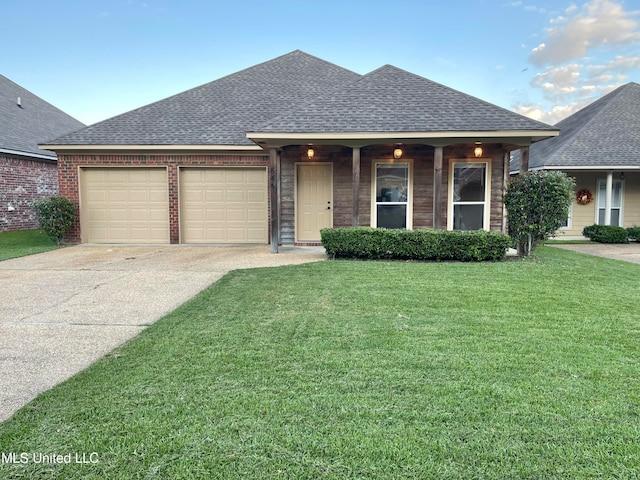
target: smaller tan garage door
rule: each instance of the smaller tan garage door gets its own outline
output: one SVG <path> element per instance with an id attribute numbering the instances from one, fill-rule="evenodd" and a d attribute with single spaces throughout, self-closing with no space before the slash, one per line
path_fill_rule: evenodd
<path id="1" fill-rule="evenodd" d="M 180 170 L 180 201 L 181 239 L 182 243 L 268 243 L 267 178 L 265 167 L 212 167 L 210 168 L 184 168 Z"/>
<path id="2" fill-rule="evenodd" d="M 91 243 L 169 243 L 169 224 L 167 174 L 165 168 L 84 168 L 81 173 L 81 213 L 83 241 Z"/>

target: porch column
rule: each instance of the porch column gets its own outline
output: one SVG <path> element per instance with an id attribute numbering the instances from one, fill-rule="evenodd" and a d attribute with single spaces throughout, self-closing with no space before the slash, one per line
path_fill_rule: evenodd
<path id="1" fill-rule="evenodd" d="M 434 182 L 433 205 L 433 229 L 441 229 L 441 212 L 442 200 L 441 196 L 442 188 L 442 179 L 443 157 L 443 147 L 439 146 L 435 147 L 434 156 Z"/>
<path id="2" fill-rule="evenodd" d="M 279 183 L 279 163 L 280 158 L 276 148 L 269 148 L 269 191 L 270 213 L 270 253 L 278 253 L 279 241 L 279 201 L 278 197 Z"/>
<path id="3" fill-rule="evenodd" d="M 359 226 L 359 201 L 360 179 L 360 147 L 353 147 L 352 152 L 352 222 L 352 226 Z"/>
<path id="4" fill-rule="evenodd" d="M 503 189 L 502 196 L 506 191 L 510 178 L 510 164 L 511 152 L 506 149 L 503 153 Z M 502 233 L 507 233 L 508 228 L 507 213 L 508 213 L 504 204 L 502 201 L 503 216 L 502 227 Z"/>
<path id="5" fill-rule="evenodd" d="M 530 147 L 526 146 L 520 148 L 520 169 L 518 173 L 523 174 L 527 172 L 529 168 L 529 148 Z"/>
<path id="6" fill-rule="evenodd" d="M 606 183 L 605 206 L 604 225 L 611 225 L 611 214 L 612 196 L 613 176 L 613 172 L 608 172 L 607 175 Z"/>

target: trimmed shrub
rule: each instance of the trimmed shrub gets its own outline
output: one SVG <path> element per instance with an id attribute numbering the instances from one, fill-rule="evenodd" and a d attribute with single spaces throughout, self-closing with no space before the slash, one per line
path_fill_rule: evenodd
<path id="1" fill-rule="evenodd" d="M 73 225 L 76 219 L 76 205 L 67 198 L 63 196 L 53 196 L 41 199 L 32 204 L 41 227 L 50 238 L 60 244 L 64 236 Z"/>
<path id="2" fill-rule="evenodd" d="M 504 198 L 504 203 L 508 213 L 509 232 L 514 240 L 519 255 L 528 257 L 539 241 L 548 239 L 561 227 L 568 214 L 574 195 L 575 181 L 562 172 L 552 171 L 541 172 L 535 171 L 530 171 L 515 177 L 508 186 Z"/>
<path id="3" fill-rule="evenodd" d="M 415 230 L 390 229 L 366 227 L 345 227 L 339 228 L 321 229 L 322 243 L 328 255 L 337 258 L 378 259 L 456 261 L 496 261 L 505 259 L 507 250 L 512 244 L 509 236 L 499 232 L 473 231 L 449 231 L 425 229 Z"/>
<path id="4" fill-rule="evenodd" d="M 593 235 L 597 234 L 598 229 L 601 225 L 594 224 L 593 225 L 587 226 L 584 227 L 582 232 L 583 236 L 587 238 L 592 239 Z"/>
<path id="5" fill-rule="evenodd" d="M 627 228 L 628 240 L 632 240 L 637 242 L 640 241 L 640 227 L 636 226 L 632 227 Z"/>
<path id="6" fill-rule="evenodd" d="M 628 233 L 626 228 L 616 226 L 600 225 L 593 224 L 595 225 L 588 226 L 583 229 L 583 235 L 593 241 L 600 243 L 628 243 Z"/>

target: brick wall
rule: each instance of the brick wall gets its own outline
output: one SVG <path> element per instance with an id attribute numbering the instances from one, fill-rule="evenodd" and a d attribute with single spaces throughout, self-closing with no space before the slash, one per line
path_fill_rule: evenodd
<path id="1" fill-rule="evenodd" d="M 61 195 L 65 195 L 78 205 L 80 201 L 79 194 L 79 180 L 78 176 L 80 167 L 102 166 L 107 167 L 130 166 L 163 166 L 167 168 L 168 174 L 168 184 L 170 228 L 170 243 L 174 244 L 179 243 L 179 227 L 178 167 L 185 166 L 268 166 L 268 156 L 256 155 L 166 154 L 98 154 L 94 155 L 84 154 L 58 154 L 58 180 Z M 76 223 L 64 239 L 69 242 L 76 243 L 81 241 L 79 221 Z"/>
<path id="2" fill-rule="evenodd" d="M 58 179 L 60 192 L 79 205 L 79 190 L 78 173 L 80 167 L 103 166 L 163 166 L 167 168 L 171 243 L 179 243 L 179 226 L 178 171 L 179 166 L 268 166 L 268 156 L 236 155 L 213 155 L 123 154 L 119 155 L 107 154 L 90 155 L 84 154 L 60 154 L 58 162 Z M 413 228 L 433 227 L 433 162 L 434 148 L 422 145 L 405 145 L 403 149 L 405 158 L 413 160 Z M 335 227 L 350 226 L 352 215 L 352 154 L 350 148 L 335 146 L 320 146 L 315 148 L 314 162 L 331 162 L 333 166 L 334 217 L 333 222 Z M 283 244 L 293 244 L 295 235 L 295 215 L 294 194 L 295 163 L 308 161 L 306 154 L 307 146 L 285 147 L 281 153 L 280 190 L 280 239 Z M 372 161 L 390 159 L 392 154 L 392 145 L 375 145 L 361 148 L 360 225 L 371 225 L 371 189 Z M 501 199 L 503 194 L 502 181 L 503 172 L 502 153 L 497 145 L 493 150 L 487 144 L 484 156 L 492 158 L 491 177 L 492 189 L 490 230 L 501 230 L 503 220 Z M 447 222 L 449 159 L 472 157 L 472 148 L 468 146 L 445 147 L 443 154 L 443 173 L 441 223 L 445 229 Z M 80 242 L 80 226 L 77 222 L 65 239 L 70 242 Z"/>
<path id="3" fill-rule="evenodd" d="M 0 154 L 0 231 L 35 229 L 39 227 L 31 203 L 42 198 L 58 194 L 57 166 L 55 162 L 5 154 Z"/>

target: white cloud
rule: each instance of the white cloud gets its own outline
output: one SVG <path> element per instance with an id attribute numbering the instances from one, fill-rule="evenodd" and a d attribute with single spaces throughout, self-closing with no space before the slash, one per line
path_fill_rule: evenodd
<path id="1" fill-rule="evenodd" d="M 554 125 L 560 121 L 581 109 L 590 103 L 589 101 L 584 101 L 580 102 L 576 102 L 566 105 L 559 105 L 554 107 L 549 111 L 544 110 L 543 106 L 537 105 L 518 106 L 515 110 L 516 112 L 527 117 L 552 125 Z"/>
<path id="2" fill-rule="evenodd" d="M 621 85 L 629 81 L 629 76 L 640 68 L 640 26 L 637 20 L 640 11 L 626 11 L 619 0 L 585 0 L 581 6 L 572 4 L 560 15 L 555 16 L 546 30 L 539 45 L 532 50 L 529 59 L 534 65 L 544 68 L 534 76 L 529 85 L 541 93 L 541 100 L 531 104 L 518 105 L 515 109 L 519 113 L 544 122 L 554 124 Z"/>
<path id="3" fill-rule="evenodd" d="M 588 73 L 592 76 L 598 76 L 606 73 L 621 72 L 627 72 L 640 67 L 640 56 L 625 56 L 617 55 L 609 62 L 603 65 L 591 65 L 587 67 Z"/>
<path id="4" fill-rule="evenodd" d="M 633 18 L 635 13 L 625 11 L 622 4 L 609 0 L 590 0 L 580 9 L 571 7 L 564 12 L 569 16 L 560 16 L 551 20 L 551 26 L 546 30 L 546 41 L 533 49 L 530 58 L 533 63 L 539 66 L 584 57 L 590 50 L 598 48 L 615 48 L 619 46 L 640 42 L 640 31 L 638 31 L 638 22 Z"/>
<path id="5" fill-rule="evenodd" d="M 574 93 L 579 89 L 581 77 L 580 71 L 583 65 L 578 64 L 570 64 L 557 67 L 547 67 L 544 72 L 536 74 L 532 80 L 531 85 L 536 88 L 541 89 L 545 98 L 550 101 L 554 102 L 562 99 L 568 94 Z"/>

